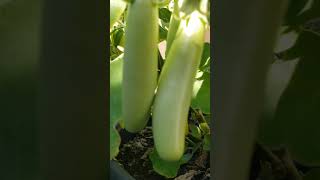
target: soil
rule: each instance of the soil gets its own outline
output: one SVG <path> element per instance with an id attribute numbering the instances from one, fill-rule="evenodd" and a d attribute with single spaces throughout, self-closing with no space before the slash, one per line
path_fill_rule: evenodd
<path id="1" fill-rule="evenodd" d="M 319 166 L 316 167 L 304 165 L 290 158 L 290 154 L 285 147 L 275 148 L 270 148 L 258 143 L 256 143 L 255 149 L 252 160 L 251 167 L 250 180 L 263 180 L 267 179 L 280 180 L 302 180 L 304 174 L 315 168 L 319 168 Z M 152 164 L 148 156 L 153 147 L 152 129 L 150 125 L 137 134 L 133 134 L 121 129 L 119 131 L 122 141 L 120 147 L 120 151 L 117 157 L 118 162 L 123 165 L 124 169 L 137 180 L 165 180 L 166 178 L 156 173 L 153 169 Z M 210 180 L 210 153 L 199 148 L 190 161 L 180 167 L 177 177 L 171 179 L 176 180 Z"/>
<path id="2" fill-rule="evenodd" d="M 251 165 L 250 180 L 302 180 L 304 176 L 308 175 L 310 171 L 315 169 L 319 169 L 320 167 L 319 165 L 312 165 L 304 164 L 292 158 L 288 149 L 284 146 L 275 147 L 271 148 L 266 146 L 259 143 L 256 143 Z"/>
<path id="3" fill-rule="evenodd" d="M 288 151 L 286 147 L 268 147 L 256 141 L 254 151 L 251 163 L 251 167 L 249 180 L 302 180 L 305 175 L 311 170 L 320 168 L 320 166 L 315 166 L 303 164 L 291 158 L 290 152 Z M 151 124 L 151 118 L 147 126 L 147 127 L 138 133 L 134 134 L 130 133 L 123 129 L 117 128 L 121 138 L 121 142 L 119 154 L 116 158 L 126 171 L 137 180 L 165 180 L 166 178 L 156 173 L 153 169 L 152 163 L 149 158 L 149 154 L 154 147 Z M 210 180 L 210 154 L 208 151 L 204 151 L 202 148 L 198 148 L 189 162 L 181 166 L 176 177 L 170 179 L 175 180 Z M 189 124 L 197 124 L 199 116 L 192 116 L 190 110 L 188 121 Z"/>
<path id="4" fill-rule="evenodd" d="M 152 131 L 151 126 L 148 126 L 138 134 L 132 134 L 122 129 L 119 131 L 122 141 L 120 148 L 120 152 L 116 158 L 133 177 L 137 180 L 166 180 L 163 176 L 157 174 L 153 169 L 152 164 L 149 158 L 148 153 L 152 150 L 153 146 L 153 142 Z M 188 163 L 181 166 L 177 176 L 174 180 L 210 180 L 210 156 L 209 152 L 203 151 L 200 147 Z"/>

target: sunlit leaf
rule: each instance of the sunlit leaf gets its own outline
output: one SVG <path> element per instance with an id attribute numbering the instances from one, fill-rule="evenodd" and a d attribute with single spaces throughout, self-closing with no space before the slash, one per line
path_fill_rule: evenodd
<path id="1" fill-rule="evenodd" d="M 194 92 L 194 96 L 192 100 L 191 107 L 195 109 L 201 109 L 203 113 L 210 114 L 210 74 L 206 72 L 204 72 L 202 76 L 195 81 L 193 90 Z"/>
<path id="2" fill-rule="evenodd" d="M 184 154 L 180 160 L 179 161 L 171 162 L 165 161 L 161 159 L 155 150 L 153 150 L 149 155 L 149 157 L 152 163 L 153 167 L 154 170 L 159 174 L 167 178 L 172 178 L 176 177 L 179 169 L 181 165 L 186 163 L 192 158 L 192 154 Z"/>
<path id="3" fill-rule="evenodd" d="M 110 159 L 112 159 L 117 155 L 119 151 L 120 141 L 121 141 L 120 136 L 116 130 L 115 127 L 117 123 L 121 117 L 122 112 L 121 109 L 121 99 L 122 77 L 123 55 L 123 54 L 117 58 L 110 63 Z"/>
<path id="4" fill-rule="evenodd" d="M 191 136 L 192 136 L 197 139 L 201 139 L 201 137 L 202 135 L 199 127 L 193 124 L 189 124 L 189 127 Z"/>

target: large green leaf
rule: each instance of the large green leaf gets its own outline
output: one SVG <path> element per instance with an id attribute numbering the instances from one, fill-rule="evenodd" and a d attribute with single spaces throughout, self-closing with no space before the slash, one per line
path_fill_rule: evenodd
<path id="1" fill-rule="evenodd" d="M 159 11 L 159 18 L 164 21 L 164 22 L 169 23 L 171 15 L 171 13 L 168 8 L 160 8 Z"/>
<path id="2" fill-rule="evenodd" d="M 309 7 L 304 9 L 307 9 L 301 13 L 296 19 L 296 24 L 300 25 L 304 25 L 306 22 L 314 19 L 318 19 L 320 16 L 320 1 L 318 0 L 309 0 L 308 4 L 305 6 L 308 6 Z"/>
<path id="3" fill-rule="evenodd" d="M 122 53 L 119 57 L 114 60 L 110 62 L 110 159 L 113 159 L 118 153 L 121 139 L 119 134 L 118 133 L 115 128 L 115 126 L 121 117 L 122 112 L 121 111 L 121 100 L 122 94 L 121 96 L 122 80 L 123 59 L 123 55 Z"/>
<path id="4" fill-rule="evenodd" d="M 289 3 L 288 9 L 286 14 L 284 24 L 287 25 L 295 25 L 297 20 L 297 18 L 296 18 L 303 9 L 307 3 L 309 1 L 307 0 L 290 0 Z"/>
<path id="5" fill-rule="evenodd" d="M 203 142 L 203 149 L 206 151 L 210 151 L 211 149 L 211 145 L 212 147 L 211 142 L 211 135 L 210 134 L 206 134 L 204 137 Z"/>
<path id="6" fill-rule="evenodd" d="M 303 36 L 304 42 L 304 46 L 301 45 L 299 49 L 300 60 L 290 81 L 279 101 L 275 114 L 273 118 L 262 121 L 260 131 L 260 137 L 263 142 L 269 145 L 278 145 L 282 144 L 286 145 L 292 154 L 294 159 L 306 164 L 320 164 L 320 145 L 319 141 L 320 133 L 320 61 L 320 53 L 319 49 L 320 45 L 320 37 L 312 32 L 304 32 L 299 36 Z"/>
<path id="7" fill-rule="evenodd" d="M 169 31 L 165 29 L 164 26 L 165 25 L 159 25 L 159 42 L 160 42 L 164 40 L 166 40 L 168 32 Z"/>
<path id="8" fill-rule="evenodd" d="M 159 11 L 159 17 L 161 21 L 159 23 L 159 42 L 167 39 L 167 37 L 169 25 L 171 14 L 171 12 L 166 8 L 160 8 Z"/>
<path id="9" fill-rule="evenodd" d="M 266 88 L 265 93 L 266 97 L 264 107 L 264 114 L 267 116 L 271 117 L 273 116 L 280 98 L 282 94 L 286 88 L 291 79 L 299 59 L 294 59 L 296 60 L 286 61 L 277 61 L 271 65 L 268 71 L 266 82 Z"/>
<path id="10" fill-rule="evenodd" d="M 283 60 L 292 60 L 297 58 L 302 57 L 308 54 L 311 55 L 315 52 L 316 52 L 319 45 L 317 41 L 319 34 L 318 35 L 311 29 L 307 31 L 302 31 L 298 36 L 296 40 L 294 45 L 287 49 L 280 52 L 279 53 L 279 58 Z M 295 36 L 294 34 L 290 37 L 295 39 L 296 34 Z M 314 37 L 315 39 L 312 38 Z"/>
<path id="11" fill-rule="evenodd" d="M 208 42 L 204 43 L 203 51 L 200 64 L 199 67 L 200 70 L 202 70 L 207 67 L 211 65 L 208 63 L 210 60 L 210 43 L 206 43 Z"/>
<path id="12" fill-rule="evenodd" d="M 205 43 L 204 46 L 202 56 L 199 67 L 199 70 L 197 74 L 193 89 L 193 96 L 191 104 L 191 107 L 196 109 L 198 108 L 202 110 L 202 112 L 207 113 L 205 114 L 210 114 L 210 60 L 210 43 Z"/>
<path id="13" fill-rule="evenodd" d="M 191 103 L 191 107 L 195 109 L 201 109 L 203 113 L 210 114 L 210 73 L 201 71 L 197 74 L 202 74 L 201 77 L 197 78 L 194 84 L 193 93 L 193 98 Z"/>
<path id="14" fill-rule="evenodd" d="M 275 49 L 274 48 L 275 53 L 279 53 L 284 52 L 289 49 L 293 47 L 297 41 L 298 35 L 299 34 L 295 31 L 286 32 L 287 28 L 286 27 L 282 27 L 281 31 L 281 35 L 278 39 Z"/>
<path id="15" fill-rule="evenodd" d="M 152 150 L 150 154 L 149 153 L 149 157 L 153 165 L 153 169 L 159 174 L 167 178 L 172 178 L 176 177 L 180 166 L 188 162 L 192 157 L 193 153 L 188 153 L 183 155 L 181 159 L 179 161 L 171 162 L 165 161 L 161 159 L 155 150 Z"/>

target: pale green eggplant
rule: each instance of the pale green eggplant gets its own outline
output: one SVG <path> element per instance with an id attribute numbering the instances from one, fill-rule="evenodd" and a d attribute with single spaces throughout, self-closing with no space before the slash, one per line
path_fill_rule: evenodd
<path id="1" fill-rule="evenodd" d="M 175 40 L 173 42 L 168 55 L 160 76 L 156 95 L 153 107 L 153 132 L 155 147 L 160 157 L 165 160 L 170 161 L 178 161 L 182 156 L 184 152 L 185 142 L 185 132 L 187 124 L 188 113 L 191 102 L 192 92 L 195 77 L 201 58 L 204 41 L 205 24 L 199 17 L 199 15 L 196 10 L 191 16 L 189 20 L 181 20 L 179 28 L 177 32 Z"/>
<path id="2" fill-rule="evenodd" d="M 159 35 L 158 18 L 158 8 L 156 4 L 154 4 L 152 0 L 134 0 L 129 6 L 125 34 L 123 82 L 123 94 L 122 98 L 124 126 L 127 131 L 132 132 L 137 132 L 143 129 L 147 123 L 150 113 L 150 109 L 152 104 L 157 83 L 158 73 L 158 39 Z"/>

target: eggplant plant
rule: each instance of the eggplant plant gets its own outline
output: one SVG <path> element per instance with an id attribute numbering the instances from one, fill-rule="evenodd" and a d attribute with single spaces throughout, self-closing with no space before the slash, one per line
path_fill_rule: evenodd
<path id="1" fill-rule="evenodd" d="M 125 12 L 114 6 L 111 12 L 110 22 L 114 26 L 110 27 L 110 115 L 110 159 L 116 160 L 121 153 L 119 148 L 123 142 L 119 133 L 123 131 L 138 134 L 146 128 L 151 127 L 153 140 L 152 150 L 147 153 L 155 171 L 160 175 L 169 178 L 177 177 L 180 165 L 187 163 L 198 149 L 209 152 L 210 140 L 210 134 L 209 123 L 205 117 L 209 117 L 210 113 L 210 41 L 204 39 L 209 29 L 209 1 L 203 0 L 167 0 L 163 1 L 147 0 L 121 1 L 126 5 Z M 167 42 L 167 46 L 162 46 L 163 42 Z M 189 118 L 193 119 L 192 124 Z"/>
<path id="2" fill-rule="evenodd" d="M 319 80 L 320 14 L 320 0 L 298 0 L 244 1 L 226 0 L 218 2 L 215 20 L 215 58 L 217 62 L 214 77 L 215 86 L 214 95 L 215 113 L 210 112 L 210 80 L 211 70 L 210 43 L 205 38 L 205 33 L 210 27 L 210 1 L 204 0 L 143 0 L 125 0 L 126 8 L 110 30 L 110 71 L 111 85 L 110 108 L 111 115 L 110 128 L 110 159 L 120 162 L 121 158 L 130 156 L 122 152 L 124 145 L 123 131 L 132 132 L 134 137 L 143 135 L 151 129 L 152 145 L 140 158 L 148 157 L 156 173 L 165 178 L 173 178 L 178 176 L 182 165 L 192 162 L 198 152 L 213 150 L 211 155 L 214 179 L 235 180 L 278 179 L 303 180 L 320 179 L 320 147 L 318 142 L 319 134 L 318 128 L 320 117 Z M 214 120 L 212 125 L 209 120 L 212 116 Z M 269 168 L 267 175 L 263 171 Z M 212 138 L 214 143 L 214 149 L 211 143 Z"/>

